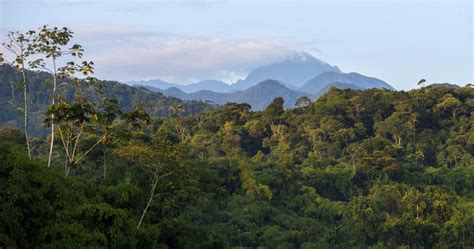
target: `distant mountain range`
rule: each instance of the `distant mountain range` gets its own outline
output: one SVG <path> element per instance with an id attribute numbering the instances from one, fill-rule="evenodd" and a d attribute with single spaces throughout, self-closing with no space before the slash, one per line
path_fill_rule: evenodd
<path id="1" fill-rule="evenodd" d="M 300 89 L 300 90 L 304 92 L 316 94 L 318 93 L 327 86 L 332 83 L 344 83 L 351 84 L 361 89 L 378 88 L 385 88 L 393 90 L 395 89 L 387 83 L 383 81 L 376 78 L 369 77 L 356 73 L 348 73 L 328 72 L 324 72 L 306 82 Z"/>
<path id="2" fill-rule="evenodd" d="M 231 85 L 225 83 L 221 81 L 215 80 L 204 80 L 197 83 L 185 85 L 185 84 L 170 83 L 162 80 L 156 79 L 157 80 L 137 81 L 131 81 L 126 83 L 136 86 L 149 86 L 160 89 L 165 90 L 171 88 L 177 88 L 186 93 L 190 93 L 199 91 L 204 90 L 211 90 L 215 92 L 229 92 L 232 90 Z"/>
<path id="3" fill-rule="evenodd" d="M 283 97 L 285 100 L 285 107 L 293 107 L 296 100 L 303 95 L 313 99 L 325 93 L 332 87 L 358 89 L 383 88 L 394 90 L 388 83 L 376 78 L 365 76 L 356 72 L 348 73 L 344 73 L 336 66 L 332 66 L 308 54 L 303 52 L 290 57 L 283 61 L 261 66 L 251 71 L 245 79 L 242 79 L 230 85 L 218 80 L 206 80 L 191 84 L 186 85 L 166 82 L 161 80 L 139 81 L 133 81 L 127 83 L 137 86 L 143 86 L 154 91 L 161 92 L 165 95 L 187 100 L 202 100 L 211 101 L 218 104 L 225 104 L 226 102 L 247 103 L 251 105 L 253 110 L 259 110 L 263 109 L 276 97 Z"/>
<path id="4" fill-rule="evenodd" d="M 217 104 L 224 104 L 228 102 L 243 103 L 247 103 L 251 105 L 253 110 L 261 110 L 266 108 L 274 98 L 281 97 L 285 100 L 284 106 L 287 108 L 293 107 L 297 99 L 302 96 L 307 96 L 314 99 L 313 95 L 290 89 L 279 82 L 274 80 L 265 80 L 245 90 L 229 93 L 218 93 L 207 90 L 203 90 L 192 93 L 186 93 L 180 89 L 173 87 L 165 90 L 161 90 L 151 87 L 148 89 L 161 92 L 165 95 L 171 96 L 185 100 L 194 100 L 211 101 Z"/>
<path id="5" fill-rule="evenodd" d="M 281 82 L 290 86 L 300 87 L 309 80 L 318 75 L 325 72 L 334 72 L 339 73 L 341 72 L 337 66 L 332 66 L 314 57 L 307 53 L 298 53 L 284 61 L 262 66 L 252 70 L 244 80 L 240 80 L 233 84 L 232 87 L 239 90 L 244 90 L 264 80 L 271 79 Z"/>

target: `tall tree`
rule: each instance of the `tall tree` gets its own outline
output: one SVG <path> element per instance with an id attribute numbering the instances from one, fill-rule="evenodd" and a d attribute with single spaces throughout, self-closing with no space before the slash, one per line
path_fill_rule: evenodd
<path id="1" fill-rule="evenodd" d="M 67 158 L 67 164 L 65 167 L 66 176 L 69 174 L 70 170 L 76 168 L 79 163 L 83 160 L 98 146 L 108 141 L 112 136 L 130 125 L 137 127 L 149 121 L 149 117 L 143 109 L 138 108 L 124 114 L 118 109 L 116 100 L 107 99 L 103 99 L 101 105 L 96 105 L 90 102 L 83 96 L 79 94 L 77 94 L 73 103 L 62 102 L 55 105 L 51 105 L 47 113 L 49 116 L 44 122 L 48 126 L 56 125 L 59 132 L 64 151 Z M 97 141 L 80 154 L 78 148 L 84 137 L 84 133 L 88 130 L 95 134 L 100 134 Z M 113 127 L 114 121 L 120 117 L 120 121 L 118 125 Z"/>
<path id="2" fill-rule="evenodd" d="M 45 25 L 37 32 L 32 48 L 34 49 L 34 53 L 44 55 L 45 59 L 48 59 L 52 68 L 48 68 L 43 58 L 38 59 L 30 63 L 31 67 L 41 69 L 47 71 L 52 74 L 51 97 L 51 105 L 55 105 L 57 101 L 58 79 L 65 78 L 69 75 L 64 73 L 66 72 L 74 74 L 74 70 L 75 62 L 69 62 L 63 67 L 58 67 L 58 59 L 65 55 L 69 55 L 75 57 L 82 58 L 83 54 L 83 50 L 81 45 L 75 44 L 67 48 L 73 36 L 73 32 L 69 29 L 65 27 L 60 29 L 56 27 L 52 28 Z M 52 157 L 55 135 L 55 123 L 51 122 L 51 136 L 48 160 L 48 168 L 51 164 Z M 51 113 L 51 119 L 55 120 L 54 113 Z M 89 64 L 86 61 L 85 64 Z"/>
<path id="3" fill-rule="evenodd" d="M 155 136 L 151 145 L 152 146 L 145 146 L 145 144 L 138 142 L 133 142 L 128 146 L 119 148 L 118 153 L 120 156 L 124 158 L 139 164 L 144 168 L 149 177 L 150 190 L 148 199 L 137 224 L 137 228 L 140 228 L 153 200 L 164 193 L 158 193 L 158 186 L 163 179 L 175 175 L 183 174 L 185 157 L 184 147 L 179 143 L 179 139 L 171 135 L 163 129 L 160 129 Z"/>
<path id="4" fill-rule="evenodd" d="M 29 137 L 28 132 L 28 119 L 29 115 L 28 110 L 28 85 L 26 77 L 25 66 L 28 57 L 31 53 L 31 42 L 35 33 L 34 31 L 29 31 L 25 33 L 21 33 L 18 31 L 14 32 L 10 32 L 6 35 L 7 41 L 2 44 L 5 49 L 10 52 L 13 56 L 13 60 L 9 64 L 13 66 L 17 70 L 21 73 L 22 80 L 21 81 L 21 88 L 23 91 L 23 110 L 22 110 L 24 122 L 24 131 L 26 143 L 27 150 L 29 158 L 31 159 L 31 149 Z M 4 62 L 3 54 L 0 54 L 0 65 Z"/>

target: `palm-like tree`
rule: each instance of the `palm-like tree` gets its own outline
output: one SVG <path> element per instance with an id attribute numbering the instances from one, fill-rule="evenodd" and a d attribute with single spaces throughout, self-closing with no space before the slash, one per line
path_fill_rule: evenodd
<path id="1" fill-rule="evenodd" d="M 296 101 L 295 106 L 300 107 L 304 107 L 309 105 L 311 101 L 307 96 L 302 96 Z"/>
<path id="2" fill-rule="evenodd" d="M 426 81 L 425 79 L 421 79 L 417 84 L 417 85 L 421 85 L 421 87 L 424 87 L 424 85 Z"/>
<path id="3" fill-rule="evenodd" d="M 172 116 L 175 117 L 179 116 L 180 113 L 184 112 L 184 107 L 182 103 L 178 103 L 180 104 L 173 104 L 169 106 L 169 111 L 170 111 Z"/>

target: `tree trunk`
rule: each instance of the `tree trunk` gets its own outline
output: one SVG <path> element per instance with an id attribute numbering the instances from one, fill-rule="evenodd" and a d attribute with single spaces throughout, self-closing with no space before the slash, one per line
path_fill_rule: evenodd
<path id="1" fill-rule="evenodd" d="M 103 163 L 103 167 L 104 165 L 103 172 L 103 178 L 105 181 L 106 175 L 106 167 L 107 169 L 106 160 L 106 148 L 104 148 L 103 151 L 103 158 L 104 156 Z"/>
<path id="2" fill-rule="evenodd" d="M 31 150 L 29 141 L 28 130 L 28 99 L 27 84 L 25 71 L 24 67 L 24 63 L 22 63 L 22 68 L 23 84 L 24 104 L 24 130 L 27 148 L 27 152 L 30 159 L 31 159 Z"/>
<path id="3" fill-rule="evenodd" d="M 54 143 L 55 130 L 54 119 L 54 114 L 51 115 L 52 120 L 51 127 L 51 137 L 49 153 L 48 160 L 48 167 L 52 166 L 51 165 L 52 156 Z M 53 59 L 53 88 L 51 101 L 51 105 L 53 105 L 55 104 L 56 92 L 56 64 L 54 56 Z"/>
<path id="4" fill-rule="evenodd" d="M 64 164 L 65 170 L 65 176 L 67 177 L 69 173 L 70 169 L 69 164 L 69 160 L 68 156 L 66 156 L 65 165 Z"/>
<path id="5" fill-rule="evenodd" d="M 146 213 L 154 197 L 156 188 L 158 181 L 158 177 L 156 173 L 155 172 L 154 177 L 151 190 L 150 191 L 150 196 L 148 201 L 144 209 L 141 217 L 138 223 L 137 228 L 139 228 L 140 227 L 142 223 Z"/>

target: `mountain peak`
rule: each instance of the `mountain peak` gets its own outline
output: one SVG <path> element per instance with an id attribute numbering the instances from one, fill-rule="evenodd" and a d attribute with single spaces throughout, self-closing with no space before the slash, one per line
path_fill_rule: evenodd
<path id="1" fill-rule="evenodd" d="M 265 80 L 252 87 L 252 88 L 256 88 L 258 87 L 262 88 L 271 87 L 285 87 L 282 83 L 276 80 L 268 79 L 266 80 Z"/>
<path id="2" fill-rule="evenodd" d="M 292 55 L 288 56 L 287 60 L 291 62 L 298 63 L 302 63 L 315 62 L 321 64 L 328 65 L 327 63 L 318 59 L 312 55 L 306 52 L 294 52 Z"/>
<path id="3" fill-rule="evenodd" d="M 257 84 L 258 83 L 267 79 L 274 79 L 288 86 L 299 87 L 312 78 L 324 72 L 332 71 L 340 73 L 341 71 L 336 66 L 332 66 L 316 58 L 310 54 L 305 52 L 295 52 L 285 60 L 261 66 L 251 71 L 245 79 L 237 82 L 231 86 L 235 89 L 240 90 L 246 89 Z"/>

